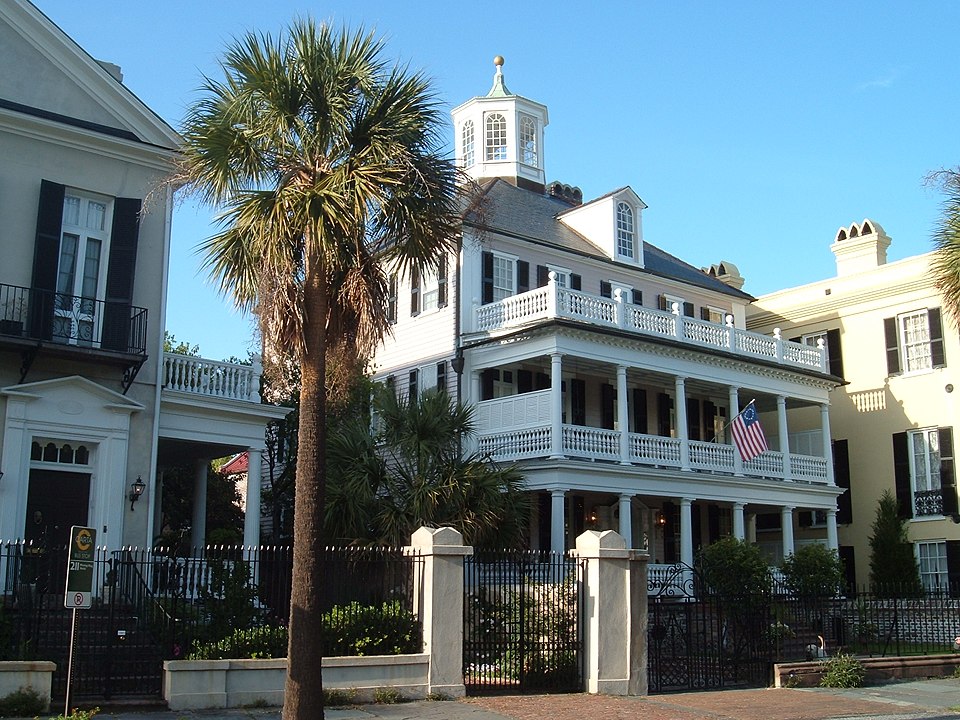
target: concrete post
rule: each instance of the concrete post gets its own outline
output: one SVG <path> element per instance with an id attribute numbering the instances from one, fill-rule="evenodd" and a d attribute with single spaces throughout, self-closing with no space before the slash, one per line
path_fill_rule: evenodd
<path id="1" fill-rule="evenodd" d="M 587 562 L 583 572 L 584 596 L 586 602 L 583 645 L 587 693 L 616 695 L 643 695 L 647 693 L 646 631 L 647 625 L 647 565 L 649 556 L 646 552 L 627 549 L 625 539 L 614 531 L 588 531 L 577 537 L 575 555 Z"/>
<path id="2" fill-rule="evenodd" d="M 462 535 L 451 527 L 433 528 L 422 527 L 413 533 L 408 551 L 422 556 L 424 564 L 423 573 L 416 578 L 415 593 L 417 609 L 423 628 L 424 652 L 430 654 L 428 693 L 441 693 L 453 697 L 463 697 L 465 693 L 462 670 L 463 656 L 463 619 L 464 557 L 473 554 L 473 547 L 463 545 Z"/>

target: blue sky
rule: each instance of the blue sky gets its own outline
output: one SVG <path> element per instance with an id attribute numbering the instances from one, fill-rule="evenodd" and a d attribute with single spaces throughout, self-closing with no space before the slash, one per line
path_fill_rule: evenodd
<path id="1" fill-rule="evenodd" d="M 122 66 L 126 85 L 176 129 L 204 74 L 217 72 L 217 57 L 230 39 L 248 30 L 277 32 L 298 14 L 376 31 L 388 39 L 388 54 L 429 74 L 447 110 L 490 89 L 495 54 L 505 56 L 504 76 L 511 91 L 546 104 L 551 115 L 544 146 L 547 178 L 581 186 L 587 199 L 629 184 L 650 207 L 644 214 L 644 238 L 700 268 L 725 259 L 736 264 L 747 281 L 744 290 L 756 295 L 833 276 L 835 267 L 829 248 L 838 227 L 869 217 L 881 224 L 893 240 L 888 259 L 893 260 L 928 251 L 941 198 L 922 182 L 927 172 L 960 163 L 958 84 L 953 56 L 960 13 L 958 2 L 709 2 L 552 2 L 516 4 L 336 0 L 314 5 L 278 0 L 120 2 L 116 0 L 34 0 L 43 11 L 93 56 Z M 175 213 L 167 330 L 199 347 L 205 357 L 244 356 L 251 345 L 251 325 L 207 284 L 193 248 L 210 233 L 210 210 L 182 204 Z"/>

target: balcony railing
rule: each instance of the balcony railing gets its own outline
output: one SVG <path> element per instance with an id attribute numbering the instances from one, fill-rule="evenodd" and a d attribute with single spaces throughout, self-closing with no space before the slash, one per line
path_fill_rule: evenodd
<path id="1" fill-rule="evenodd" d="M 164 353 L 163 382 L 164 389 L 205 396 L 260 403 L 260 380 L 262 369 L 258 361 L 248 365 L 214 361 L 196 357 L 172 353 Z"/>
<path id="2" fill-rule="evenodd" d="M 763 359 L 785 365 L 827 372 L 824 348 L 784 340 L 776 333 L 773 337 L 735 328 L 729 315 L 725 325 L 682 316 L 676 303 L 672 313 L 631 304 L 620 294 L 612 299 L 559 287 L 552 279 L 547 286 L 477 307 L 475 315 L 476 332 L 491 333 L 509 329 L 540 320 L 562 318 L 600 327 L 614 328 L 648 337 L 669 338 L 689 345 L 693 348 L 722 350 L 749 358 Z"/>
<path id="3" fill-rule="evenodd" d="M 0 284 L 0 337 L 16 338 L 139 355 L 146 354 L 147 326 L 147 310 L 124 302 L 110 302 L 92 298 L 75 296 L 48 290 L 4 284 Z"/>

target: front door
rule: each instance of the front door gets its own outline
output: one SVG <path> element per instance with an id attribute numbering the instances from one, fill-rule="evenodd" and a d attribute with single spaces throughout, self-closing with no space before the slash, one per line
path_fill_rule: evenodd
<path id="1" fill-rule="evenodd" d="M 24 556 L 21 581 L 34 586 L 39 593 L 62 593 L 65 584 L 66 562 L 65 550 L 69 544 L 71 525 L 87 526 L 88 516 L 90 474 L 34 469 L 30 473 L 24 536 L 28 543 Z"/>

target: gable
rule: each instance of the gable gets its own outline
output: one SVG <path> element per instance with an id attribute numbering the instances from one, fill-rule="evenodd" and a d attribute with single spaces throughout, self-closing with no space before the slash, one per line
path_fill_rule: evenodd
<path id="1" fill-rule="evenodd" d="M 143 410 L 144 406 L 140 403 L 78 375 L 10 386 L 0 389 L 0 394 L 27 402 L 32 407 L 31 414 L 35 417 L 39 415 L 49 419 L 61 417 L 76 417 L 76 424 L 90 424 L 93 417 L 105 414 L 112 415 L 118 412 L 131 413 Z"/>

